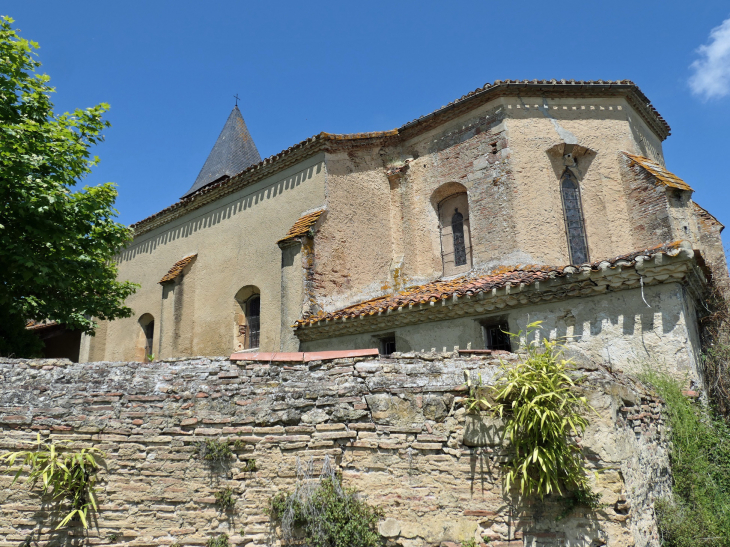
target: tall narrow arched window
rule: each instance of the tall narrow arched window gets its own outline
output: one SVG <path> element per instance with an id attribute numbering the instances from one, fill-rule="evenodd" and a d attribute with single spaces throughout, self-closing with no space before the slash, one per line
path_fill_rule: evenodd
<path id="1" fill-rule="evenodd" d="M 148 362 L 154 359 L 154 319 L 152 315 L 148 313 L 145 313 L 139 318 L 138 323 L 141 329 L 138 337 L 137 348 L 137 353 L 136 357 L 138 361 L 144 362 Z"/>
<path id="2" fill-rule="evenodd" d="M 581 264 L 589 262 L 589 258 L 581 200 L 579 184 L 570 170 L 566 168 L 565 172 L 561 178 L 561 190 L 564 213 L 564 218 L 571 264 Z"/>
<path id="3" fill-rule="evenodd" d="M 234 348 L 237 350 L 252 349 L 260 347 L 261 316 L 260 293 L 257 287 L 250 285 L 240 289 L 235 296 L 234 301 Z"/>
<path id="4" fill-rule="evenodd" d="M 247 348 L 258 348 L 260 345 L 260 298 L 257 294 L 249 299 L 246 304 L 246 317 L 248 328 L 248 341 Z"/>
<path id="5" fill-rule="evenodd" d="M 466 248 L 465 244 L 463 215 L 459 212 L 458 208 L 455 208 L 455 212 L 451 220 L 454 254 L 454 265 L 458 267 L 467 264 L 466 253 Z"/>
<path id="6" fill-rule="evenodd" d="M 466 193 L 457 193 L 449 196 L 438 203 L 439 226 L 441 238 L 441 250 L 444 276 L 467 272 L 471 267 L 471 252 L 468 197 Z"/>

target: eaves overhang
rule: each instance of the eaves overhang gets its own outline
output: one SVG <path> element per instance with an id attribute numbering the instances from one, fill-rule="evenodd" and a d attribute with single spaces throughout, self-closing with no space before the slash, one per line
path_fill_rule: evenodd
<path id="1" fill-rule="evenodd" d="M 548 274 L 530 283 L 510 282 L 480 291 L 454 292 L 439 299 L 430 298 L 426 301 L 410 303 L 396 307 L 383 307 L 378 310 L 371 309 L 359 314 L 347 314 L 343 311 L 305 318 L 294 325 L 296 337 L 303 342 L 377 331 L 422 323 L 497 313 L 504 310 L 591 296 L 667 283 L 683 283 L 695 298 L 700 298 L 704 291 L 709 274 L 699 253 L 687 242 L 682 241 L 596 263 L 547 270 L 546 267 L 526 269 L 525 273 L 541 272 Z"/>
<path id="2" fill-rule="evenodd" d="M 337 134 L 321 132 L 261 161 L 226 179 L 211 183 L 172 205 L 132 225 L 136 236 L 141 235 L 229 194 L 233 193 L 300 162 L 322 151 L 331 151 L 367 146 L 395 144 L 418 135 L 453 119 L 490 101 L 503 96 L 539 96 L 548 98 L 623 97 L 663 141 L 670 133 L 670 127 L 635 83 L 629 80 L 601 81 L 554 80 L 498 80 L 476 89 L 430 113 L 408 122 L 397 129 L 365 133 Z"/>

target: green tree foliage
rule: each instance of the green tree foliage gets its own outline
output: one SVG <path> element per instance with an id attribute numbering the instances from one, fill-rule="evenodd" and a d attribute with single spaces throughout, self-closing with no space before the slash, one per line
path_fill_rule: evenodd
<path id="1" fill-rule="evenodd" d="M 103 104 L 70 114 L 54 115 L 50 94 L 55 90 L 49 84 L 49 76 L 35 72 L 40 66 L 34 52 L 38 45 L 20 37 L 12 27 L 13 19 L 0 17 L 0 354 L 22 355 L 32 351 L 24 325 L 27 320 L 55 320 L 87 333 L 94 333 L 95 324 L 92 318 L 111 319 L 131 316 L 131 310 L 122 303 L 136 289 L 134 284 L 116 281 L 117 269 L 111 261 L 113 254 L 127 243 L 131 236 L 130 230 L 114 220 L 116 213 L 113 206 L 117 193 L 112 182 L 72 192 L 73 187 L 92 170 L 99 158 L 90 156 L 89 148 L 103 139 L 102 130 L 110 124 L 101 118 L 109 105 Z"/>
<path id="2" fill-rule="evenodd" d="M 724 418 L 700 403 L 694 403 L 682 394 L 681 384 L 667 375 L 656 372 L 648 372 L 641 378 L 652 385 L 666 404 L 665 411 L 670 427 L 670 458 L 673 483 L 673 498 L 659 500 L 655 506 L 662 544 L 668 547 L 730 547 L 730 428 Z"/>
<path id="3" fill-rule="evenodd" d="M 528 343 L 526 357 L 516 365 L 502 364 L 502 375 L 488 394 L 484 393 L 480 378 L 474 381 L 466 374 L 470 394 L 466 402 L 467 411 L 487 407 L 496 415 L 506 420 L 506 432 L 514 451 L 512 460 L 504 465 L 506 489 L 515 486 L 523 497 L 536 495 L 541 498 L 552 493 L 580 492 L 580 499 L 590 499 L 594 505 L 598 501 L 591 494 L 580 448 L 570 437 L 580 435 L 589 424 L 585 413 L 592 409 L 585 398 L 577 393 L 575 383 L 570 374 L 572 362 L 561 358 L 562 350 L 560 343 L 544 339 Z M 540 326 L 540 321 L 528 325 L 527 338 Z"/>
<path id="4" fill-rule="evenodd" d="M 15 474 L 13 485 L 23 473 L 23 466 L 29 466 L 28 484 L 32 489 L 40 482 L 43 495 L 50 494 L 53 500 L 67 502 L 72 507 L 56 528 L 60 528 L 77 518 L 87 529 L 89 525 L 89 511 L 98 509 L 94 496 L 97 471 L 99 467 L 96 457 L 104 454 L 96 448 L 84 448 L 76 452 L 61 450 L 61 446 L 42 441 L 39 434 L 33 450 L 7 453 L 0 456 L 0 461 L 5 462 Z M 20 463 L 20 467 L 13 469 L 16 462 Z"/>

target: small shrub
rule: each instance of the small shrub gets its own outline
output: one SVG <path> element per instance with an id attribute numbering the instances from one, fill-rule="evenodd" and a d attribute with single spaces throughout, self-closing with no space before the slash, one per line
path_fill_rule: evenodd
<path id="1" fill-rule="evenodd" d="M 476 538 L 468 538 L 470 539 L 461 542 L 461 547 L 477 547 L 477 543 L 475 539 Z"/>
<path id="2" fill-rule="evenodd" d="M 32 489 L 40 482 L 42 486 L 42 495 L 50 494 L 55 501 L 68 501 L 72 510 L 66 514 L 56 529 L 63 527 L 73 520 L 78 519 L 86 529 L 89 523 L 89 512 L 98 510 L 94 496 L 97 472 L 100 466 L 96 459 L 105 453 L 95 448 L 84 448 L 76 452 L 63 450 L 64 441 L 58 444 L 42 441 L 39 434 L 33 450 L 7 453 L 0 456 L 0 461 L 4 461 L 12 468 L 8 471 L 16 471 L 12 484 L 18 480 L 25 465 L 31 467 L 27 482 Z M 20 468 L 12 469 L 16 461 L 20 461 Z"/>
<path id="3" fill-rule="evenodd" d="M 230 547 L 229 539 L 227 534 L 223 533 L 217 537 L 213 537 L 209 538 L 206 544 L 206 547 Z"/>
<path id="4" fill-rule="evenodd" d="M 235 450 L 240 450 L 244 448 L 245 448 L 245 442 L 244 442 L 240 439 L 236 439 L 233 444 Z"/>
<path id="5" fill-rule="evenodd" d="M 589 500 L 590 488 L 580 447 L 569 436 L 581 434 L 589 424 L 584 412 L 592 409 L 585 398 L 576 393 L 576 382 L 569 376 L 573 362 L 562 358 L 562 344 L 544 338 L 541 342 L 529 342 L 526 347 L 527 356 L 517 365 L 502 364 L 502 375 L 488 393 L 484 393 L 480 377 L 474 381 L 465 373 L 469 395 L 466 401 L 467 410 L 487 408 L 506 421 L 506 432 L 511 442 L 514 453 L 513 459 L 504 465 L 506 489 L 516 486 L 521 496 L 526 497 L 534 495 L 541 498 L 552 493 L 574 495 L 576 499 Z M 541 325 L 539 321 L 528 325 L 527 338 Z"/>
<path id="6" fill-rule="evenodd" d="M 705 351 L 700 362 L 705 389 L 718 413 L 730 420 L 730 281 L 719 276 L 711 281 L 703 306 L 703 311 L 710 312 L 701 317 L 702 335 L 702 341 Z"/>
<path id="7" fill-rule="evenodd" d="M 652 385 L 665 403 L 665 411 L 670 427 L 670 459 L 673 483 L 671 499 L 658 500 L 655 507 L 662 545 L 669 547 L 728 547 L 730 543 L 730 428 L 725 420 L 713 410 L 682 395 L 682 385 L 667 375 L 652 371 L 644 374 L 641 378 Z"/>
<path id="8" fill-rule="evenodd" d="M 562 510 L 556 518 L 559 521 L 571 515 L 575 509 L 582 507 L 597 511 L 601 506 L 600 501 L 601 495 L 589 489 L 578 488 L 568 492 L 557 501 L 563 506 Z"/>
<path id="9" fill-rule="evenodd" d="M 252 472 L 257 470 L 256 461 L 255 459 L 247 459 L 245 465 L 243 468 L 243 472 Z"/>
<path id="10" fill-rule="evenodd" d="M 214 493 L 215 500 L 216 505 L 223 511 L 231 508 L 235 505 L 236 501 L 233 496 L 233 491 L 231 487 L 226 487 L 226 488 Z"/>
<path id="11" fill-rule="evenodd" d="M 107 535 L 107 540 L 112 543 L 116 542 L 118 538 L 118 534 L 113 532 Z"/>
<path id="12" fill-rule="evenodd" d="M 233 457 L 233 453 L 230 448 L 227 442 L 216 439 L 205 439 L 207 440 L 195 442 L 198 458 L 213 464 L 222 465 L 226 463 Z"/>
<path id="13" fill-rule="evenodd" d="M 293 493 L 279 493 L 271 499 L 268 512 L 274 521 L 280 521 L 285 542 L 293 538 L 294 527 L 302 530 L 306 544 L 315 547 L 347 546 L 352 547 L 375 547 L 381 545 L 381 538 L 377 531 L 377 523 L 382 514 L 380 509 L 371 506 L 360 499 L 354 489 L 342 487 L 341 482 L 329 465 L 329 459 L 326 458 L 322 474 L 318 481 L 307 477 L 299 481 Z"/>

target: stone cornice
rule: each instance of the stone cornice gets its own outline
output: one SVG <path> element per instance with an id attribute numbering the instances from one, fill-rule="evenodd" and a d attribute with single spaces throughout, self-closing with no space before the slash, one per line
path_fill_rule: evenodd
<path id="1" fill-rule="evenodd" d="M 359 147 L 397 144 L 454 119 L 494 99 L 505 96 L 528 96 L 533 95 L 551 98 L 577 98 L 624 97 L 663 141 L 671 133 L 668 125 L 637 86 L 629 80 L 615 81 L 535 80 L 498 80 L 493 83 L 489 83 L 434 111 L 405 124 L 398 129 L 378 132 L 347 134 L 333 134 L 322 132 L 272 156 L 228 179 L 213 183 L 155 214 L 131 225 L 137 237 L 183 216 L 190 212 L 284 170 L 322 151 L 346 150 Z"/>

